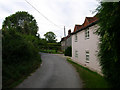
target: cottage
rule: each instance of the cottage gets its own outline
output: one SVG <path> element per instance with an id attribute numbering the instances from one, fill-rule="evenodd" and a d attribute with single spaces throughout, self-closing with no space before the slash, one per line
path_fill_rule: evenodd
<path id="1" fill-rule="evenodd" d="M 62 38 L 61 41 L 61 47 L 62 51 L 66 51 L 64 50 L 67 49 L 67 47 L 72 46 L 72 42 L 71 33 L 71 29 L 68 30 L 68 35 L 67 36 Z"/>
<path id="2" fill-rule="evenodd" d="M 84 23 L 81 25 L 75 25 L 74 32 L 73 30 L 72 37 L 72 59 L 76 62 L 84 66 L 89 68 L 90 69 L 99 72 L 97 73 L 101 73 L 101 69 L 97 55 L 98 54 L 99 46 L 98 48 L 99 40 L 99 36 L 95 34 L 96 28 L 97 30 L 99 26 L 97 24 L 98 20 L 95 16 L 93 17 L 86 17 Z"/>

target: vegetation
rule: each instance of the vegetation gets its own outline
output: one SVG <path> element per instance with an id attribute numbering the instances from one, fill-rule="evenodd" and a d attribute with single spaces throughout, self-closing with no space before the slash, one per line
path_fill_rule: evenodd
<path id="1" fill-rule="evenodd" d="M 61 52 L 61 47 L 60 43 L 56 42 L 57 40 L 56 39 L 56 35 L 52 32 L 47 32 L 45 35 L 44 33 L 45 39 L 41 39 L 41 43 L 39 44 L 40 48 L 40 51 L 46 53 L 51 53 L 56 54 L 61 53 L 60 50 Z"/>
<path id="2" fill-rule="evenodd" d="M 2 30 L 8 30 L 12 28 L 16 29 L 17 31 L 23 34 L 27 34 L 36 35 L 38 30 L 37 22 L 36 21 L 33 16 L 27 13 L 28 12 L 21 11 L 20 12 L 16 12 L 16 13 L 9 16 L 5 18 L 5 19 L 2 26 Z"/>
<path id="3" fill-rule="evenodd" d="M 42 49 L 40 49 L 41 52 L 48 53 L 58 54 L 61 53 L 61 47 L 60 43 L 48 43 L 44 46 L 42 46 Z"/>
<path id="4" fill-rule="evenodd" d="M 120 29 L 119 31 L 120 27 L 119 21 L 120 19 L 120 2 L 102 2 L 98 8 L 97 7 L 99 22 L 100 27 L 97 31 L 98 35 L 100 35 L 101 39 L 100 37 L 100 41 L 101 41 L 99 54 L 100 62 L 102 67 L 103 73 L 106 79 L 110 82 L 113 87 L 117 87 L 117 89 L 120 85 L 120 56 Z"/>
<path id="5" fill-rule="evenodd" d="M 65 56 L 72 56 L 72 47 L 70 46 L 71 47 L 67 47 L 67 49 L 65 51 Z"/>
<path id="6" fill-rule="evenodd" d="M 63 52 L 58 51 L 57 53 L 56 50 L 47 50 L 43 49 L 45 50 L 39 50 L 44 53 L 45 53 L 58 54 L 63 54 Z"/>
<path id="7" fill-rule="evenodd" d="M 56 35 L 52 32 L 46 32 L 48 33 L 44 34 L 45 38 L 46 39 L 48 43 L 56 43 L 57 39 L 56 41 Z"/>
<path id="8" fill-rule="evenodd" d="M 102 76 L 97 73 L 90 70 L 89 69 L 82 66 L 76 63 L 69 59 L 66 60 L 73 65 L 76 69 L 80 77 L 83 81 L 83 85 L 84 83 L 83 88 L 110 88 L 107 82 Z"/>
<path id="9" fill-rule="evenodd" d="M 33 18 L 28 21 L 25 21 L 30 18 L 31 15 L 27 15 L 29 14 L 26 12 L 17 12 L 17 13 L 10 16 L 6 18 L 4 22 L 3 21 L 2 34 L 2 87 L 5 88 L 12 88 L 14 87 L 26 78 L 32 72 L 37 68 L 38 68 L 41 62 L 40 56 L 39 53 L 39 49 L 38 44 L 39 46 L 39 40 L 37 36 L 36 38 L 37 31 L 37 27 L 35 30 L 34 26 L 28 27 L 24 27 L 23 29 L 22 26 L 17 26 L 16 25 L 18 24 L 19 20 L 17 21 L 15 20 L 20 18 L 23 22 L 24 20 L 26 25 L 27 22 L 28 26 L 31 22 L 32 23 Z M 17 27 L 21 27 L 21 30 L 20 32 Z M 32 31 L 29 32 L 29 30 L 34 30 Z M 25 16 L 24 17 L 24 18 L 21 17 Z M 20 24 L 21 25 L 25 23 Z M 14 17 L 15 19 L 12 18 Z M 24 31 L 25 29 L 25 33 Z M 27 33 L 28 31 L 29 33 Z"/>

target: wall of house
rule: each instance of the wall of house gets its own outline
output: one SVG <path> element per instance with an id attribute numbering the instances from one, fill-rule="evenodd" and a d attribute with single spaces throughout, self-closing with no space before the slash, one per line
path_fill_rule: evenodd
<path id="1" fill-rule="evenodd" d="M 85 30 L 79 31 L 81 32 L 76 33 L 77 35 L 77 42 L 75 39 L 76 35 L 74 35 L 76 34 L 72 35 L 72 59 L 76 62 L 82 65 L 87 67 L 92 70 L 97 71 L 99 73 L 101 73 L 101 69 L 98 59 L 97 54 L 99 49 L 98 45 L 99 41 L 99 37 L 94 33 L 95 31 L 98 27 L 97 23 L 96 25 L 89 27 L 89 39 L 85 39 Z M 89 51 L 89 60 L 86 60 L 86 51 Z"/>
<path id="2" fill-rule="evenodd" d="M 64 51 L 65 51 L 65 40 L 61 42 L 61 50 Z"/>
<path id="3" fill-rule="evenodd" d="M 72 37 L 71 36 L 69 37 L 65 40 L 64 39 L 61 43 L 61 47 L 62 51 L 66 51 L 64 50 L 68 48 L 66 47 L 72 46 Z"/>
<path id="4" fill-rule="evenodd" d="M 66 44 L 66 48 L 72 45 L 72 38 L 71 35 L 68 39 L 67 37 Z"/>

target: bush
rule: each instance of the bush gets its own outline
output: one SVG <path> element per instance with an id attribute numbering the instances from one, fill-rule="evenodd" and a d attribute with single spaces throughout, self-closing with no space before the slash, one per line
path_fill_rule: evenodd
<path id="1" fill-rule="evenodd" d="M 72 56 L 72 47 L 71 46 L 69 47 L 65 50 L 65 56 Z"/>
<path id="2" fill-rule="evenodd" d="M 27 39 L 26 41 L 25 37 L 24 39 L 22 35 L 18 33 L 14 30 L 10 30 L 6 31 L 3 31 L 3 36 L 2 41 L 3 41 L 2 45 L 3 51 L 2 50 L 3 58 L 3 63 L 10 64 L 12 63 L 10 62 L 17 64 L 15 63 L 20 63 L 26 60 L 27 60 L 27 61 L 38 53 L 37 49 L 35 48 L 32 42 L 29 42 L 29 44 Z"/>
<path id="3" fill-rule="evenodd" d="M 17 82 L 25 77 L 26 77 L 32 72 L 39 66 L 41 61 L 40 60 L 40 55 L 38 53 L 38 49 L 36 45 L 35 47 L 35 43 L 34 41 L 37 39 L 33 36 L 29 36 L 25 35 L 27 36 L 21 34 L 21 33 L 16 32 L 16 30 L 15 29 L 12 29 L 8 30 L 3 30 L 2 33 L 3 37 L 2 38 L 2 62 L 3 60 L 2 65 L 2 82 L 3 88 L 10 88 L 12 84 L 13 85 L 16 81 Z M 31 37 L 32 38 L 35 40 L 32 41 Z"/>

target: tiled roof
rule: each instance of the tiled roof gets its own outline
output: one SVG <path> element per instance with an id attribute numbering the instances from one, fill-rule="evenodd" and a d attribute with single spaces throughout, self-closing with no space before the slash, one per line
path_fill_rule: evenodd
<path id="1" fill-rule="evenodd" d="M 83 25 L 75 25 L 74 29 L 74 33 L 75 32 L 83 27 L 81 26 Z"/>
<path id="2" fill-rule="evenodd" d="M 94 16 L 95 17 L 86 17 L 84 23 L 81 25 L 75 25 L 75 27 L 73 33 L 89 25 L 96 21 L 98 21 L 98 18 Z"/>
<path id="3" fill-rule="evenodd" d="M 89 23 L 91 23 L 99 19 L 96 17 L 86 17 L 86 19 L 87 19 Z"/>
<path id="4" fill-rule="evenodd" d="M 68 35 L 65 37 L 61 38 L 61 42 L 67 39 L 71 36 L 71 29 L 68 30 Z"/>
<path id="5" fill-rule="evenodd" d="M 75 25 L 74 30 L 72 33 L 73 34 L 79 32 L 79 30 L 83 30 L 84 28 L 88 26 L 89 28 L 90 24 L 91 24 L 99 20 L 98 19 L 96 16 L 96 15 L 93 17 L 86 17 L 84 23 L 81 25 Z M 61 41 L 63 41 L 70 37 L 69 35 L 67 36 L 62 38 Z"/>

